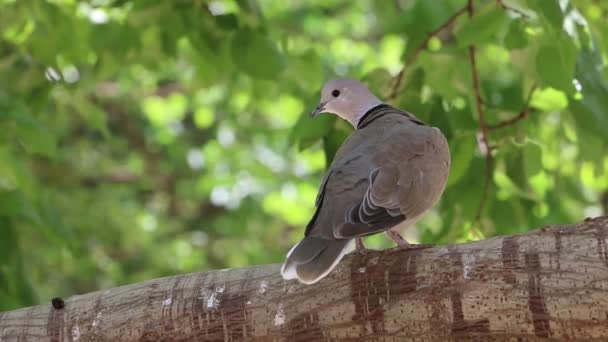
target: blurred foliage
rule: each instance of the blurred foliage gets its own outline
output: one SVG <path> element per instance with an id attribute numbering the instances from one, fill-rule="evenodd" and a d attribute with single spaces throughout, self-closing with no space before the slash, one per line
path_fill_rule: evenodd
<path id="1" fill-rule="evenodd" d="M 65 296 L 178 273 L 283 261 L 284 253 L 302 236 L 326 164 L 351 128 L 328 114 L 311 121 L 306 114 L 316 105 L 321 84 L 328 78 L 344 75 L 365 80 L 380 97 L 386 98 L 404 60 L 413 55 L 431 32 L 466 5 L 464 0 L 429 1 L 425 0 L 315 0 L 305 1 L 259 0 L 88 0 L 0 0 L 0 311 L 46 301 L 53 296 Z M 441 244 L 519 232 L 548 223 L 570 223 L 601 212 L 601 199 L 608 187 L 608 73 L 604 67 L 608 53 L 608 2 L 596 0 L 475 0 L 475 16 L 462 16 L 433 40 L 406 70 L 403 85 L 393 104 L 444 130 L 453 153 L 453 168 L 446 193 L 439 205 L 407 235 L 414 240 Z M 526 98 L 534 86 L 528 116 L 514 124 L 489 132 L 494 158 L 489 194 L 479 221 L 475 219 L 482 195 L 485 159 L 477 144 L 479 127 L 467 47 L 475 43 L 486 121 L 491 125 L 516 117 L 526 106 Z M 367 239 L 372 248 L 391 245 L 381 236 Z"/>

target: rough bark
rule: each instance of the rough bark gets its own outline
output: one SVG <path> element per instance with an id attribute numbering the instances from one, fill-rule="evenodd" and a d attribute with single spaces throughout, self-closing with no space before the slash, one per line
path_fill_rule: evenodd
<path id="1" fill-rule="evenodd" d="M 63 309 L 54 309 L 50 303 L 0 314 L 0 341 L 134 341 L 249 340 L 260 341 L 371 340 L 396 341 L 493 340 L 582 339 L 608 341 L 608 217 L 601 217 L 570 226 L 551 226 L 521 235 L 499 237 L 481 241 L 415 251 L 388 251 L 348 256 L 330 276 L 317 284 L 308 286 L 282 280 L 278 272 L 279 264 L 174 276 L 67 298 Z"/>

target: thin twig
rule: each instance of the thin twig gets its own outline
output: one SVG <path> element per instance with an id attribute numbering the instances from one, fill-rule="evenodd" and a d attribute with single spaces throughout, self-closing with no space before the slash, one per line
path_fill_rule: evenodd
<path id="1" fill-rule="evenodd" d="M 467 6 L 466 6 L 468 14 L 469 14 L 469 18 L 471 18 L 473 16 L 474 12 L 473 0 L 467 0 Z"/>
<path id="2" fill-rule="evenodd" d="M 527 96 L 526 102 L 523 109 L 519 113 L 518 115 L 510 119 L 492 125 L 488 125 L 488 131 L 492 131 L 512 125 L 513 125 L 519 121 L 525 119 L 529 115 L 530 109 L 530 102 L 535 91 L 538 85 L 534 84 L 531 88 Z"/>
<path id="3" fill-rule="evenodd" d="M 475 218 L 475 222 L 479 221 L 487 200 L 489 189 L 491 176 L 492 162 L 492 149 L 490 146 L 488 139 L 488 129 L 483 109 L 483 101 L 481 95 L 476 59 L 476 49 L 474 45 L 469 45 L 469 53 L 471 68 L 473 88 L 475 93 L 476 107 L 478 113 L 481 135 L 481 143 L 485 150 L 486 161 L 485 172 L 482 196 Z M 474 13 L 473 0 L 468 0 L 467 9 L 470 18 Z"/>
<path id="4" fill-rule="evenodd" d="M 504 4 L 503 0 L 496 0 L 497 5 L 501 7 L 503 9 L 507 11 L 510 11 L 519 15 L 524 18 L 529 19 L 530 17 L 531 16 L 525 13 L 521 10 Z"/>
<path id="5" fill-rule="evenodd" d="M 428 34 L 424 41 L 420 44 L 406 60 L 403 67 L 400 71 L 395 77 L 395 80 L 391 89 L 388 99 L 390 101 L 396 98 L 404 76 L 406 68 L 412 64 L 417 58 L 421 52 L 427 48 L 432 38 L 436 36 L 440 33 L 446 28 L 453 24 L 460 16 L 467 12 L 469 6 L 465 6 L 456 12 L 441 25 L 436 29 Z"/>
<path id="6" fill-rule="evenodd" d="M 479 221 L 487 200 L 490 184 L 492 164 L 493 162 L 492 153 L 492 149 L 489 144 L 488 137 L 488 129 L 483 110 L 483 103 L 480 91 L 478 74 L 476 64 L 476 53 L 475 46 L 471 45 L 469 49 L 470 62 L 472 70 L 473 85 L 475 93 L 476 106 L 479 118 L 481 137 L 481 142 L 485 150 L 486 164 L 484 174 L 484 180 L 481 200 L 475 217 L 475 221 Z"/>

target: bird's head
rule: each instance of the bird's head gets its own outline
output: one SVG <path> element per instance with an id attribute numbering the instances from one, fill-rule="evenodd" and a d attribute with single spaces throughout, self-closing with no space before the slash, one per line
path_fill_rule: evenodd
<path id="1" fill-rule="evenodd" d="M 344 78 L 327 81 L 323 87 L 321 93 L 321 101 L 311 114 L 311 118 L 320 113 L 326 112 L 335 114 L 344 119 L 356 127 L 360 118 L 368 111 L 374 107 L 382 103 L 364 84 L 357 80 Z"/>

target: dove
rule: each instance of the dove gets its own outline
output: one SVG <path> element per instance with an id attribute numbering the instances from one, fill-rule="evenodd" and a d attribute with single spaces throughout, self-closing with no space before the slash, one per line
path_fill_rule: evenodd
<path id="1" fill-rule="evenodd" d="M 321 113 L 332 113 L 349 122 L 355 129 L 339 148 L 322 181 L 315 203 L 316 209 L 305 230 L 304 238 L 289 251 L 281 268 L 282 277 L 286 280 L 295 279 L 304 284 L 314 284 L 329 274 L 349 250 L 353 240 L 357 240 L 357 249 L 362 248 L 361 237 L 384 232 L 402 248 L 414 248 L 397 231 L 411 226 L 438 201 L 446 186 L 450 167 L 450 151 L 445 137 L 438 128 L 428 126 L 409 112 L 395 108 L 381 101 L 362 83 L 353 79 L 341 78 L 326 82 L 321 91 L 321 101 L 311 114 L 312 118 Z"/>

